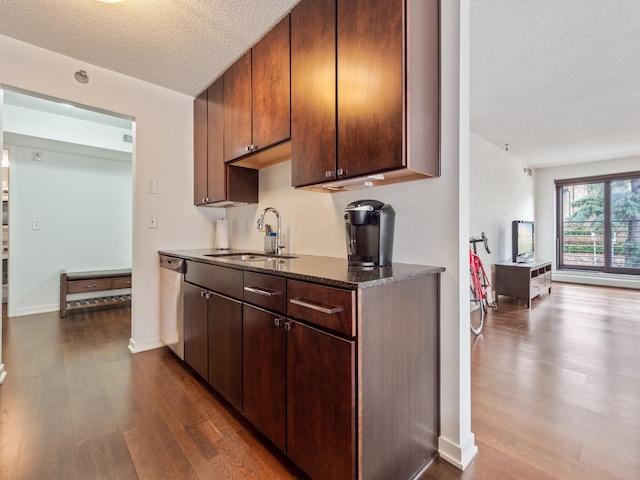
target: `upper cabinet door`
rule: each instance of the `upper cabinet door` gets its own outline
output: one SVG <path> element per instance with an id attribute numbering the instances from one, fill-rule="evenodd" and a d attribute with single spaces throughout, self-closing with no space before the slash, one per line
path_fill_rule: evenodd
<path id="1" fill-rule="evenodd" d="M 403 142 L 403 98 L 404 86 L 403 65 L 403 0 L 338 0 L 337 49 L 338 81 L 337 93 L 338 115 L 338 168 L 342 170 L 340 177 L 351 177 L 404 167 Z"/>
<path id="2" fill-rule="evenodd" d="M 293 9 L 291 16 L 291 111 L 292 185 L 296 187 L 321 183 L 334 178 L 336 167 L 336 0 L 304 0 Z"/>
<path id="3" fill-rule="evenodd" d="M 289 16 L 287 16 L 261 39 L 252 49 L 252 81 L 253 140 L 252 144 L 254 150 L 265 148 L 290 138 L 290 37 Z"/>
<path id="4" fill-rule="evenodd" d="M 207 92 L 208 97 L 207 118 L 208 172 L 207 176 L 209 202 L 213 202 L 222 201 L 227 199 L 227 188 L 225 174 L 224 149 L 224 121 L 223 116 L 224 112 L 223 103 L 223 77 L 219 77 L 209 88 Z"/>
<path id="5" fill-rule="evenodd" d="M 207 92 L 205 89 L 194 101 L 194 177 L 194 204 L 199 205 L 207 203 L 207 174 L 208 176 L 207 165 Z"/>
<path id="6" fill-rule="evenodd" d="M 229 161 L 249 153 L 252 142 L 251 121 L 251 50 L 249 50 L 224 73 L 224 161 Z"/>

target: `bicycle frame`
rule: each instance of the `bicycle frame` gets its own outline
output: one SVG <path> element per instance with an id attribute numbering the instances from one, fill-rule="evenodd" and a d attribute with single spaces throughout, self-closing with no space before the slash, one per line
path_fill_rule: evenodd
<path id="1" fill-rule="evenodd" d="M 470 247 L 469 252 L 469 261 L 474 293 L 476 301 L 485 300 L 487 296 L 487 287 L 491 286 L 488 276 L 487 276 L 480 258 Z M 486 284 L 483 284 L 480 278 L 480 274 L 481 272 Z"/>

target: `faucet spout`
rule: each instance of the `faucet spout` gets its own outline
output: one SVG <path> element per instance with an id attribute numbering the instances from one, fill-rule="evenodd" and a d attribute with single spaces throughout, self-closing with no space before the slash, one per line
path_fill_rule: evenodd
<path id="1" fill-rule="evenodd" d="M 277 226 L 276 227 L 276 254 L 279 255 L 282 253 L 282 249 L 286 247 L 283 241 L 281 233 L 281 218 L 279 212 L 275 208 L 271 207 L 266 207 L 261 213 L 257 221 L 257 227 L 261 232 L 264 228 L 264 223 L 265 217 L 267 213 L 272 212 L 276 217 Z"/>

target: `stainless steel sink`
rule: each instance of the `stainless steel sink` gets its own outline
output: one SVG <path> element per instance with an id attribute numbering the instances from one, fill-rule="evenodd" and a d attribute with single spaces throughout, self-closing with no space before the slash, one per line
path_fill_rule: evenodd
<path id="1" fill-rule="evenodd" d="M 288 255 L 281 255 L 261 253 L 244 252 L 242 253 L 231 253 L 209 254 L 203 255 L 205 256 L 237 261 L 253 261 L 276 260 L 294 259 L 299 257 Z"/>

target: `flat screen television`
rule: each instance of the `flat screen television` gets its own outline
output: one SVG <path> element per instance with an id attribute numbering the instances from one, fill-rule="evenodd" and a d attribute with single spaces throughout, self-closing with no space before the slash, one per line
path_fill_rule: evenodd
<path id="1" fill-rule="evenodd" d="M 512 262 L 522 263 L 533 262 L 535 250 L 534 247 L 534 221 L 528 221 L 514 220 L 512 223 Z"/>

